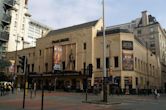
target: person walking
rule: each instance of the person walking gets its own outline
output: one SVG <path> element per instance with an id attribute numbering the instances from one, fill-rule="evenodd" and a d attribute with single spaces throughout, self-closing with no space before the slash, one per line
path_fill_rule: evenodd
<path id="1" fill-rule="evenodd" d="M 155 99 L 158 99 L 160 95 L 157 91 L 157 89 L 155 89 L 154 92 Z"/>
<path id="2" fill-rule="evenodd" d="M 14 82 L 11 83 L 12 94 L 14 94 Z"/>
<path id="3" fill-rule="evenodd" d="M 36 81 L 34 84 L 34 94 L 36 97 Z"/>

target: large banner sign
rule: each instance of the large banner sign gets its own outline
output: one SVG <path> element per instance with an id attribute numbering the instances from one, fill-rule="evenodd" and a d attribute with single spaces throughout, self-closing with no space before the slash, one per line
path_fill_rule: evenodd
<path id="1" fill-rule="evenodd" d="M 10 73 L 14 73 L 15 60 L 10 60 L 11 64 L 10 68 L 9 66 L 9 71 Z"/>
<path id="2" fill-rule="evenodd" d="M 61 66 L 62 54 L 62 46 L 54 46 L 53 57 L 53 63 L 54 67 L 53 65 L 53 70 L 61 70 Z"/>
<path id="3" fill-rule="evenodd" d="M 122 63 L 123 67 L 122 65 L 123 70 L 128 71 L 133 71 L 134 70 L 134 66 L 133 55 L 132 53 L 122 53 Z"/>

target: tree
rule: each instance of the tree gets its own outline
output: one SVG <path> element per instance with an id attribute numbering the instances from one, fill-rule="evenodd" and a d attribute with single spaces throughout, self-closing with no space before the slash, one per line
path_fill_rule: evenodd
<path id="1" fill-rule="evenodd" d="M 6 70 L 4 69 L 10 66 L 11 66 L 11 62 L 7 60 L 3 59 L 0 59 L 0 81 L 4 81 L 9 79 L 8 78 L 7 74 L 4 74 L 6 73 L 2 70 Z"/>
<path id="2" fill-rule="evenodd" d="M 0 72 L 0 81 L 5 81 L 9 78 L 7 76 L 4 72 Z"/>
<path id="3" fill-rule="evenodd" d="M 0 60 L 0 69 L 5 69 L 7 67 L 11 66 L 11 62 L 7 60 L 1 59 Z"/>

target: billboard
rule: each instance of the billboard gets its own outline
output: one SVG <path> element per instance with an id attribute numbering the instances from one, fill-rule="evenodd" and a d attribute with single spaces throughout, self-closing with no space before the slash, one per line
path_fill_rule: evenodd
<path id="1" fill-rule="evenodd" d="M 62 54 L 62 46 L 54 46 L 53 51 L 53 70 L 61 70 Z"/>
<path id="2" fill-rule="evenodd" d="M 133 55 L 132 53 L 122 53 L 122 69 L 128 71 L 133 71 L 134 70 L 134 66 Z"/>
<path id="3" fill-rule="evenodd" d="M 15 64 L 15 60 L 10 60 L 11 66 L 10 64 L 9 71 L 10 73 L 14 73 L 16 71 L 14 70 Z"/>

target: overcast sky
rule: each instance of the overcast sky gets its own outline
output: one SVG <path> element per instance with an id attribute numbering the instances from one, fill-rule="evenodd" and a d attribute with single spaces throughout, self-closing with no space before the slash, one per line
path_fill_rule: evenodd
<path id="1" fill-rule="evenodd" d="M 70 26 L 78 24 L 95 20 L 101 18 L 102 14 L 102 0 L 29 0 L 29 11 L 31 14 L 33 19 L 37 20 L 42 23 L 52 27 L 56 29 Z M 138 17 L 141 17 L 141 12 L 145 10 L 147 10 L 151 15 L 156 17 L 157 21 L 159 21 L 163 28 L 166 28 L 166 0 L 105 0 L 105 13 L 106 25 L 109 26 L 128 22 Z"/>

